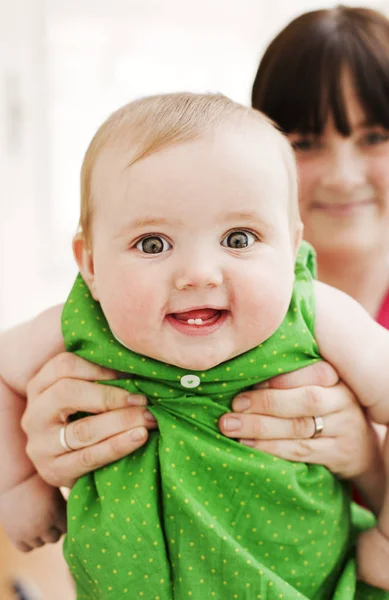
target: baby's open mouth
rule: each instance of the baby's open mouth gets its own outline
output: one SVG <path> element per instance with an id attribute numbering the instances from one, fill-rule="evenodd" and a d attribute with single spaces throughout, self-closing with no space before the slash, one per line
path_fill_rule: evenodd
<path id="1" fill-rule="evenodd" d="M 185 312 L 177 313 L 172 313 L 173 318 L 174 318 L 181 322 L 186 323 L 190 325 L 195 325 L 199 326 L 204 325 L 210 325 L 216 322 L 220 318 L 223 311 L 218 309 L 208 308 L 203 309 L 196 309 Z"/>
<path id="2" fill-rule="evenodd" d="M 224 309 L 208 308 L 201 308 L 168 314 L 166 318 L 174 327 L 183 333 L 194 334 L 196 332 L 211 333 L 217 330 L 225 321 L 230 312 Z"/>

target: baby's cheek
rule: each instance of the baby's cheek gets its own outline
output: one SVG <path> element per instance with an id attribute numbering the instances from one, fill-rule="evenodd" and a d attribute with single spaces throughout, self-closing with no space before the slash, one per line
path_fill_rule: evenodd
<path id="1" fill-rule="evenodd" d="M 277 277 L 274 273 L 270 273 L 266 276 L 263 276 L 260 283 L 252 287 L 246 298 L 246 308 L 245 312 L 249 322 L 258 324 L 257 332 L 263 341 L 271 336 L 283 322 L 290 303 L 293 282 L 287 274 L 280 273 Z"/>
<path id="2" fill-rule="evenodd" d="M 143 316 L 148 310 L 146 299 L 142 300 L 137 290 L 136 283 L 128 282 L 123 278 L 120 280 L 116 278 L 116 281 L 111 281 L 104 286 L 104 291 L 100 296 L 100 301 L 102 309 L 112 332 L 121 340 L 126 343 L 131 338 L 137 335 L 137 333 L 142 324 Z"/>
<path id="3" fill-rule="evenodd" d="M 136 294 L 128 294 L 116 298 L 111 307 L 111 318 L 108 318 L 112 329 L 118 337 L 124 341 L 127 345 L 131 346 L 132 341 L 143 337 L 144 333 L 148 326 L 152 309 L 150 305 L 151 303 L 147 297 L 142 298 Z"/>

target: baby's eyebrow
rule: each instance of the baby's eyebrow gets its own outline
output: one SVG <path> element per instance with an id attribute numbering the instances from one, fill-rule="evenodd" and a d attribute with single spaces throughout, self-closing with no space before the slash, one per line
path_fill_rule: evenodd
<path id="1" fill-rule="evenodd" d="M 180 224 L 180 221 L 175 219 L 168 219 L 164 217 L 149 217 L 145 217 L 140 219 L 134 219 L 129 221 L 122 226 L 119 231 L 114 237 L 120 237 L 126 234 L 131 231 L 148 227 L 158 227 L 162 225 L 175 225 Z"/>
<path id="2" fill-rule="evenodd" d="M 269 219 L 256 212 L 248 211 L 235 211 L 228 213 L 221 213 L 217 221 L 224 223 L 237 223 L 252 224 L 258 226 L 269 226 Z"/>
<path id="3" fill-rule="evenodd" d="M 249 211 L 234 211 L 236 212 L 225 213 L 221 213 L 220 218 L 226 221 L 240 221 L 238 220 L 256 221 L 260 220 L 259 215 L 253 212 Z"/>

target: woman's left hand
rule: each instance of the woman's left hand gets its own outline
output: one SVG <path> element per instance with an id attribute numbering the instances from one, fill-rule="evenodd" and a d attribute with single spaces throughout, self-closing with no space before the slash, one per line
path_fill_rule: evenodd
<path id="1" fill-rule="evenodd" d="M 222 416 L 219 423 L 220 431 L 228 437 L 237 439 L 242 443 L 284 459 L 324 465 L 339 477 L 349 479 L 357 478 L 382 463 L 381 452 L 375 431 L 366 418 L 354 394 L 344 383 L 340 382 L 337 373 L 328 363 L 319 362 L 303 369 L 276 377 L 250 391 L 244 392 L 235 398 L 232 404 L 233 413 L 228 413 Z M 315 416 L 320 416 L 323 421 L 323 431 L 315 437 Z"/>

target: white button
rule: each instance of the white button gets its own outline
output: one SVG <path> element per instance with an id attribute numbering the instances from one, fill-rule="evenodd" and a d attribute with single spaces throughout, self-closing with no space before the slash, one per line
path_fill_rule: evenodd
<path id="1" fill-rule="evenodd" d="M 197 375 L 191 374 L 190 374 L 182 376 L 180 381 L 181 385 L 186 388 L 194 388 L 198 387 L 201 381 L 199 377 Z"/>

